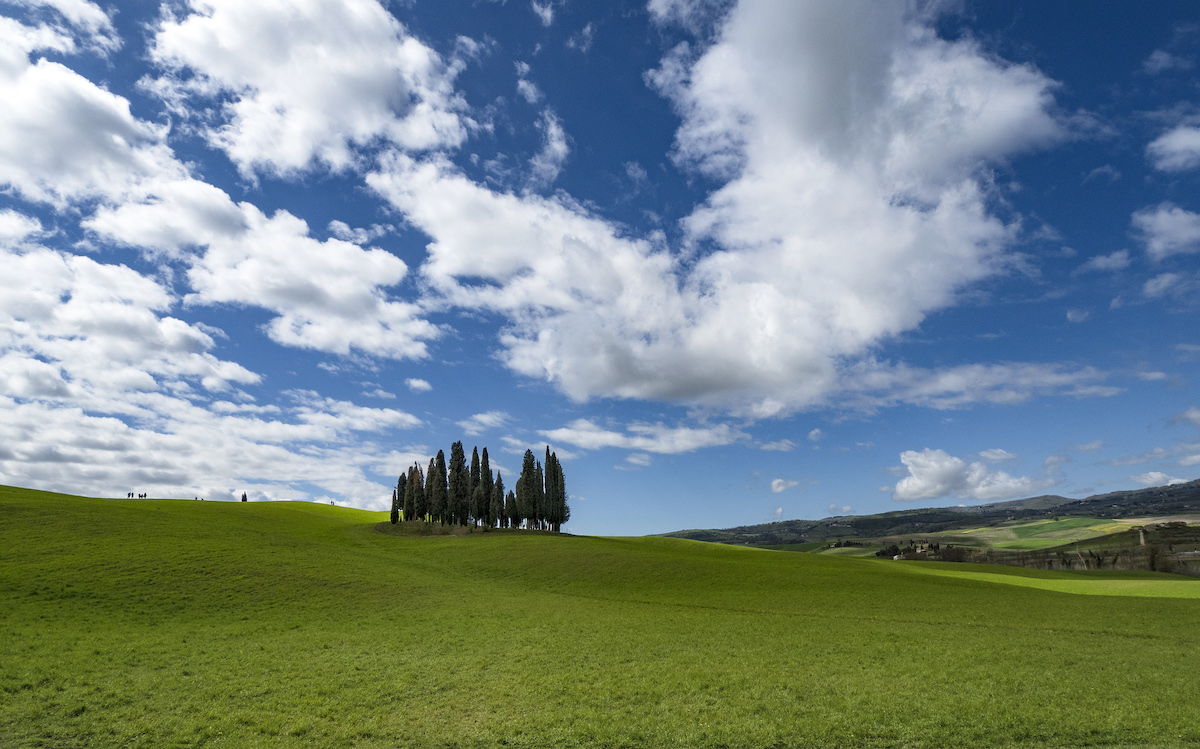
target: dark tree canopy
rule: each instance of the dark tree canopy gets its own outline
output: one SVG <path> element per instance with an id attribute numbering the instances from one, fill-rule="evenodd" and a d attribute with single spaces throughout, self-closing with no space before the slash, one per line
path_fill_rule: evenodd
<path id="1" fill-rule="evenodd" d="M 471 486 L 469 470 L 466 463 L 464 449 L 461 441 L 456 441 L 451 447 L 451 455 L 448 470 L 448 495 L 449 499 L 448 514 L 448 520 L 451 524 L 468 525 Z"/>
<path id="2" fill-rule="evenodd" d="M 493 477 L 487 448 L 474 448 L 468 465 L 462 441 L 451 445 L 449 464 L 443 451 L 430 459 L 427 472 L 423 473 L 419 463 L 412 465 L 399 478 L 393 495 L 391 522 L 434 522 L 442 524 L 483 526 L 485 530 L 496 527 L 559 531 L 570 516 L 562 468 L 556 454 L 546 447 L 544 466 L 531 450 L 526 450 L 522 462 L 522 468 L 513 490 L 507 490 L 499 471 Z"/>
<path id="3" fill-rule="evenodd" d="M 486 527 L 495 527 L 497 514 L 493 507 L 494 483 L 491 473 L 487 449 L 485 446 L 481 454 L 479 485 L 483 491 L 483 501 L 476 516 L 476 520 Z"/>

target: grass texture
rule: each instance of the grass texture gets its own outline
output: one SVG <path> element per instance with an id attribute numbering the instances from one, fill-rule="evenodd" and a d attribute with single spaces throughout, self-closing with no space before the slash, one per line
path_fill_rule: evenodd
<path id="1" fill-rule="evenodd" d="M 696 747 L 1197 746 L 1200 730 L 1191 695 L 1200 666 L 1200 582 L 1146 573 L 1073 574 L 887 561 L 759 550 L 663 538 L 598 538 L 510 533 L 422 536 L 377 531 L 386 515 L 315 504 L 90 499 L 0 487 L 0 747 Z"/>

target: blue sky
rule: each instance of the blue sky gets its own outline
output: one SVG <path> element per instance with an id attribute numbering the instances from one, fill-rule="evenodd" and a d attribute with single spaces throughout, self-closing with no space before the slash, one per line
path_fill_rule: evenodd
<path id="1" fill-rule="evenodd" d="M 1073 496 L 1200 478 L 1197 301 L 1200 236 L 1200 14 L 1193 3 L 1036 3 L 651 0 L 647 2 L 290 0 L 96 4 L 87 0 L 3 0 L 0 13 L 0 483 L 94 495 L 303 499 L 385 510 L 396 474 L 457 440 L 484 447 L 511 486 L 525 448 L 551 446 L 563 460 L 575 533 L 634 534 L 1054 494 Z"/>

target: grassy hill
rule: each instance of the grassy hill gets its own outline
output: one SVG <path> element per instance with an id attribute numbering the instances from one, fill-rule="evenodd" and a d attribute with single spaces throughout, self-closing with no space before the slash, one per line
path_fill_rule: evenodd
<path id="1" fill-rule="evenodd" d="M 127 746 L 587 747 L 950 746 L 1196 746 L 1200 735 L 1187 692 L 1200 669 L 1200 581 L 1153 573 L 1075 573 L 791 554 L 665 538 L 597 538 L 511 533 L 422 536 L 393 532 L 384 515 L 315 504 L 90 499 L 0 487 L 0 747 Z"/>

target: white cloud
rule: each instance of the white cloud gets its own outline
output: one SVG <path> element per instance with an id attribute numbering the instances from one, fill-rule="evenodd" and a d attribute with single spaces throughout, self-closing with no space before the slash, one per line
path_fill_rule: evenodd
<path id="1" fill-rule="evenodd" d="M 772 481 L 770 486 L 772 493 L 780 493 L 798 484 L 798 481 L 786 479 L 778 478 Z"/>
<path id="2" fill-rule="evenodd" d="M 1200 215 L 1186 210 L 1170 202 L 1164 202 L 1155 207 L 1147 207 L 1133 214 L 1132 223 L 1145 246 L 1147 252 L 1153 260 L 1161 260 L 1171 255 L 1196 252 L 1200 251 Z"/>
<path id="3" fill-rule="evenodd" d="M 463 421 L 455 422 L 469 436 L 476 436 L 486 431 L 503 426 L 510 418 L 506 412 L 500 411 L 490 411 L 476 414 Z"/>
<path id="4" fill-rule="evenodd" d="M 593 23 L 589 22 L 577 33 L 569 38 L 566 43 L 566 46 L 584 53 L 589 51 L 594 41 L 595 33 L 595 27 Z"/>
<path id="5" fill-rule="evenodd" d="M 1087 320 L 1090 316 L 1090 312 L 1086 310 L 1073 309 L 1069 309 L 1066 313 L 1067 320 L 1072 323 L 1081 323 Z"/>
<path id="6" fill-rule="evenodd" d="M 33 246 L 16 253 L 0 249 L 0 357 L 0 443 L 7 448 L 0 457 L 0 483 L 111 497 L 135 489 L 159 496 L 232 497 L 238 489 L 254 488 L 264 498 L 310 498 L 314 489 L 340 495 L 358 505 L 382 509 L 386 488 L 367 478 L 367 472 L 391 472 L 408 458 L 363 440 L 360 434 L 411 428 L 421 421 L 401 410 L 365 408 L 308 392 L 295 392 L 283 406 L 257 406 L 240 387 L 258 385 L 261 376 L 215 354 L 216 344 L 208 326 L 189 324 L 169 314 L 176 301 L 163 284 L 129 268 Z"/>
<path id="7" fill-rule="evenodd" d="M 559 429 L 538 432 L 553 442 L 567 443 L 586 450 L 590 450 L 613 447 L 660 454 L 675 454 L 689 452 L 704 448 L 726 445 L 745 437 L 743 433 L 727 425 L 699 427 L 668 427 L 662 424 L 635 423 L 628 426 L 625 433 L 605 429 L 586 419 L 579 419 Z"/>
<path id="8" fill-rule="evenodd" d="M 1192 60 L 1175 55 L 1160 49 L 1151 53 L 1143 63 L 1143 70 L 1149 74 L 1157 74 L 1171 69 L 1186 70 L 1193 68 Z"/>
<path id="9" fill-rule="evenodd" d="M 835 504 L 830 504 L 827 509 L 831 512 L 839 512 L 842 514 L 848 514 L 853 511 L 853 507 L 849 505 L 845 505 L 839 506 Z M 886 491 L 891 491 L 891 487 L 883 487 L 882 489 Z"/>
<path id="10" fill-rule="evenodd" d="M 1003 449 L 996 448 L 985 450 L 980 452 L 980 457 L 989 462 L 1002 462 L 1015 459 L 1017 456 Z"/>
<path id="11" fill-rule="evenodd" d="M 554 0 L 548 0 L 544 3 L 540 3 L 536 0 L 531 0 L 531 8 L 544 26 L 548 26 L 552 25 L 554 17 Z"/>
<path id="12" fill-rule="evenodd" d="M 1095 452 L 1106 446 L 1102 440 L 1096 440 L 1082 444 L 1074 445 L 1071 449 L 1082 452 Z"/>
<path id="13" fill-rule="evenodd" d="M 1184 279 L 1183 275 L 1179 273 L 1162 273 L 1146 281 L 1143 285 L 1143 293 L 1146 297 L 1153 298 L 1161 297 L 1173 288 L 1179 285 Z"/>
<path id="14" fill-rule="evenodd" d="M 428 392 L 433 389 L 432 385 L 426 380 L 418 378 L 406 378 L 405 383 L 411 392 L 418 393 Z"/>
<path id="15" fill-rule="evenodd" d="M 1128 250 L 1123 249 L 1109 254 L 1092 257 L 1077 268 L 1075 274 L 1093 271 L 1118 271 L 1127 268 L 1130 264 L 1130 258 Z"/>
<path id="16" fill-rule="evenodd" d="M 1010 363 L 991 365 L 966 365 L 936 370 L 929 370 L 901 365 L 887 365 L 868 359 L 847 371 L 843 384 L 842 400 L 866 411 L 904 403 L 939 409 L 957 409 L 976 403 L 1009 404 L 1023 403 L 1035 396 L 1055 394 L 1079 397 L 1111 397 L 1122 392 L 1119 388 L 1098 384 L 1106 377 L 1105 373 L 1090 367 L 1074 368 L 1053 364 Z"/>
<path id="17" fill-rule="evenodd" d="M 861 360 L 872 347 L 918 325 L 929 312 L 952 305 L 963 288 L 1000 270 L 1015 230 L 989 213 L 991 183 L 982 170 L 1014 154 L 1060 138 L 1061 129 L 1049 113 L 1053 83 L 1030 67 L 1003 64 L 970 41 L 946 42 L 904 14 L 902 2 L 880 8 L 761 0 L 740 4 L 702 57 L 683 49 L 651 77 L 677 104 L 684 121 L 676 140 L 679 161 L 729 181 L 685 222 L 691 248 L 717 247 L 682 265 L 659 240 L 639 240 L 565 197 L 501 194 L 473 182 L 446 160 L 387 154 L 366 181 L 432 239 L 421 273 L 447 304 L 502 312 L 511 322 L 502 335 L 502 360 L 515 372 L 551 381 L 575 401 L 598 396 L 671 400 L 726 408 L 759 418 L 846 398 L 870 407 L 913 400 L 949 408 L 977 401 L 1014 402 L 1038 393 L 1112 394 L 1092 384 L 1104 375 L 1093 370 L 1019 363 L 928 371 Z"/>
<path id="18" fill-rule="evenodd" d="M 1122 173 L 1110 164 L 1106 164 L 1093 169 L 1085 175 L 1082 181 L 1085 184 L 1095 179 L 1104 178 L 1110 183 L 1115 182 L 1120 179 Z"/>
<path id="19" fill-rule="evenodd" d="M 1180 125 L 1169 131 L 1150 143 L 1147 148 L 1147 154 L 1158 170 L 1173 172 L 1189 170 L 1200 166 L 1200 128 L 1187 125 Z"/>
<path id="20" fill-rule="evenodd" d="M 559 120 L 552 110 L 546 108 L 543 112 L 538 124 L 543 136 L 543 148 L 530 161 L 531 173 L 530 177 L 531 185 L 537 188 L 544 188 L 555 181 L 565 165 L 570 152 L 567 136 Z"/>
<path id="21" fill-rule="evenodd" d="M 37 219 L 23 214 L 11 209 L 0 210 L 0 246 L 13 246 L 20 243 L 28 237 L 34 236 L 43 233 L 41 222 Z"/>
<path id="22" fill-rule="evenodd" d="M 624 458 L 628 463 L 642 467 L 647 467 L 651 465 L 652 461 L 652 456 L 646 453 L 631 453 Z"/>
<path id="23" fill-rule="evenodd" d="M 164 144 L 165 129 L 132 117 L 127 100 L 101 88 L 60 63 L 42 58 L 32 64 L 26 54 L 41 49 L 71 52 L 71 42 L 45 29 L 30 29 L 10 19 L 0 17 L 0 37 L 26 35 L 28 44 L 6 47 L 0 57 L 0 100 L 7 104 L 0 109 L 0 181 L 28 200 L 48 202 L 61 209 L 76 198 L 119 197 L 138 181 L 167 171 L 183 173 Z"/>
<path id="24" fill-rule="evenodd" d="M 1129 477 L 1133 480 L 1146 486 L 1167 486 L 1186 483 L 1188 482 L 1184 479 L 1173 477 L 1157 470 Z"/>
<path id="25" fill-rule="evenodd" d="M 807 437 L 810 441 L 817 442 L 821 440 L 824 436 L 823 432 L 819 428 L 815 428 L 808 433 Z"/>
<path id="26" fill-rule="evenodd" d="M 33 8 L 52 8 L 70 28 L 63 28 L 59 23 L 54 28 L 55 32 L 65 35 L 79 32 L 84 35 L 88 47 L 104 55 L 114 51 L 121 46 L 121 41 L 112 24 L 109 15 L 96 4 L 87 0 L 7 0 L 8 4 Z"/>
<path id="27" fill-rule="evenodd" d="M 1188 408 L 1185 412 L 1176 415 L 1173 419 L 1173 421 L 1187 421 L 1200 428 L 1200 409 L 1194 406 Z"/>
<path id="28" fill-rule="evenodd" d="M 259 170 L 280 174 L 294 173 L 318 162 L 338 171 L 355 165 L 354 149 L 381 139 L 404 149 L 425 150 L 461 144 L 474 123 L 465 116 L 466 104 L 452 86 L 462 63 L 448 62 L 413 36 L 376 0 L 299 0 L 283 4 L 246 3 L 239 0 L 189 0 L 188 12 L 179 17 L 166 10 L 150 47 L 150 59 L 169 73 L 147 84 L 181 111 L 189 98 L 220 103 L 225 122 L 205 130 L 210 143 L 223 149 L 247 177 Z"/>
<path id="29" fill-rule="evenodd" d="M 768 451 L 789 452 L 793 450 L 796 444 L 786 438 L 781 440 L 765 443 L 760 446 L 760 450 Z"/>
<path id="30" fill-rule="evenodd" d="M 186 273 L 194 292 L 185 297 L 186 303 L 258 306 L 278 313 L 266 326 L 267 335 L 280 344 L 320 350 L 345 355 L 353 351 L 394 358 L 423 358 L 427 353 L 425 341 L 438 337 L 438 328 L 421 318 L 414 304 L 390 300 L 381 289 L 399 283 L 408 271 L 402 260 L 381 249 L 365 249 L 333 237 L 321 243 L 309 236 L 307 223 L 281 210 L 270 219 L 253 207 L 243 203 L 242 209 L 246 230 L 238 236 L 216 239 Z"/>
<path id="31" fill-rule="evenodd" d="M 991 471 L 981 462 L 968 463 L 941 450 L 927 448 L 919 452 L 910 450 L 901 453 L 900 459 L 910 474 L 898 482 L 893 493 L 894 499 L 905 501 L 936 499 L 948 496 L 981 500 L 1007 499 L 1031 494 L 1052 484 L 1050 480 L 1011 476 L 1003 471 Z"/>

